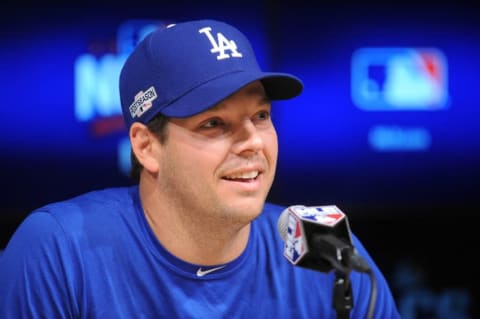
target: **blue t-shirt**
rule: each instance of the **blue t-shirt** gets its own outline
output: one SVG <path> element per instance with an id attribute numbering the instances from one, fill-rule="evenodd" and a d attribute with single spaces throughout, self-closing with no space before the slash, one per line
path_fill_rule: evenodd
<path id="1" fill-rule="evenodd" d="M 262 213 L 252 224 L 248 245 L 240 256 L 228 264 L 205 267 L 185 262 L 166 251 L 156 238 L 146 220 L 140 204 L 137 186 L 94 191 L 66 201 L 50 204 L 31 213 L 17 229 L 0 258 L 0 319 L 37 318 L 113 318 L 117 319 L 170 318 L 338 318 L 332 303 L 332 295 L 335 276 L 333 272 L 325 273 L 294 266 L 283 256 L 283 242 L 276 227 L 277 221 L 284 207 L 266 203 Z M 354 245 L 370 264 L 376 277 L 377 292 L 375 318 L 381 319 L 400 318 L 393 298 L 384 278 L 357 238 L 353 235 Z M 352 293 L 354 306 L 350 313 L 350 318 L 366 318 L 372 284 L 367 274 L 351 272 Z"/>

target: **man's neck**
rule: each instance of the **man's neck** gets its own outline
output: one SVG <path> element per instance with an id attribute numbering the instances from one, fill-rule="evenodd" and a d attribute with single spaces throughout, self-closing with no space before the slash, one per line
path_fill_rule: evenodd
<path id="1" fill-rule="evenodd" d="M 231 261 L 238 257 L 244 250 L 248 242 L 250 227 L 250 223 L 242 225 L 234 224 L 231 221 L 203 218 L 201 212 L 187 212 L 180 210 L 169 203 L 168 199 L 162 200 L 161 196 L 151 191 L 147 191 L 140 186 L 140 196 L 145 216 L 153 232 L 159 241 L 170 253 L 183 260 L 190 263 L 202 265 L 216 265 L 226 263 Z"/>

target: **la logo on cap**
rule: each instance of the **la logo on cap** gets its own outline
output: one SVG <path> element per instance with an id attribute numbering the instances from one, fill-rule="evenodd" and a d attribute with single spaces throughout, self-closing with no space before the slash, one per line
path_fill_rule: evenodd
<path id="1" fill-rule="evenodd" d="M 217 35 L 217 41 L 215 41 L 214 37 L 211 33 L 211 27 L 205 27 L 201 29 L 200 28 L 199 33 L 205 34 L 209 40 L 212 46 L 211 53 L 218 53 L 217 60 L 226 59 L 232 57 L 242 57 L 243 55 L 236 50 L 238 49 L 236 43 L 232 40 L 228 40 L 222 33 L 218 32 Z M 226 53 L 228 49 L 231 53 L 230 55 Z"/>

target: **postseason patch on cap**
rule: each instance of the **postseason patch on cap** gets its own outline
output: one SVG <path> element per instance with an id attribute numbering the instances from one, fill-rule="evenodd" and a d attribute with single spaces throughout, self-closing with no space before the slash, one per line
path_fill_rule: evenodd
<path id="1" fill-rule="evenodd" d="M 130 114 L 132 118 L 139 117 L 143 114 L 150 108 L 152 107 L 152 102 L 157 98 L 157 94 L 153 86 L 151 86 L 146 92 L 142 91 L 138 92 L 135 96 L 134 101 L 130 106 L 129 108 Z"/>

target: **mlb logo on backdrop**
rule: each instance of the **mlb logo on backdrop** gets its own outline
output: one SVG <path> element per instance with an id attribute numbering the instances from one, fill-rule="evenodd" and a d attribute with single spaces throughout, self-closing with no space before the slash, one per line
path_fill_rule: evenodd
<path id="1" fill-rule="evenodd" d="M 351 93 L 354 104 L 361 109 L 371 111 L 434 110 L 447 109 L 449 96 L 448 92 L 447 63 L 445 56 L 440 50 L 433 48 L 360 48 L 353 53 L 351 64 Z"/>

